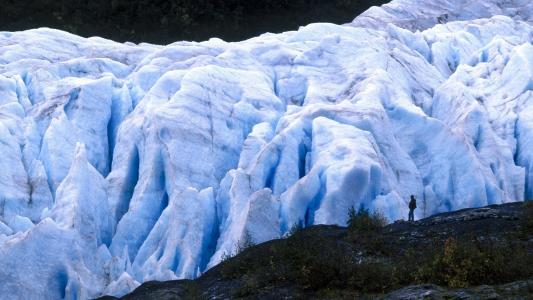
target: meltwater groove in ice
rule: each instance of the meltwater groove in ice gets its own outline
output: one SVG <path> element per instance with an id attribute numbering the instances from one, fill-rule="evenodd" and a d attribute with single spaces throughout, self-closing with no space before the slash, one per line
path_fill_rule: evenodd
<path id="1" fill-rule="evenodd" d="M 235 44 L 215 39 L 200 43 L 179 42 L 164 46 L 112 42 L 99 38 L 87 39 L 51 29 L 38 29 L 21 32 L 0 32 L 0 279 L 0 293 L 14 299 L 65 298 L 89 299 L 106 294 L 121 296 L 148 280 L 194 278 L 234 252 L 245 238 L 257 243 L 281 237 L 294 225 L 345 224 L 349 207 L 364 207 L 382 212 L 390 221 L 406 217 L 409 194 L 419 198 L 418 218 L 445 211 L 533 198 L 533 42 L 532 9 L 529 1 L 486 2 L 482 11 L 467 5 L 456 11 L 456 0 L 436 3 L 396 0 L 380 8 L 372 8 L 349 25 L 313 24 L 282 34 L 268 34 Z M 427 4 L 431 10 L 423 19 L 418 14 Z"/>

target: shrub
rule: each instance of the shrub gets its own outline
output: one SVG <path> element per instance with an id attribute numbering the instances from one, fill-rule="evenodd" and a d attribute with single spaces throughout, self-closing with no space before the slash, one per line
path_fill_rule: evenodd
<path id="1" fill-rule="evenodd" d="M 243 235 L 242 239 L 238 241 L 235 245 L 236 250 L 235 251 L 226 252 L 226 251 L 222 254 L 221 258 L 221 262 L 225 262 L 246 250 L 254 246 L 255 246 L 252 235 L 246 230 Z"/>
<path id="2" fill-rule="evenodd" d="M 286 248 L 280 253 L 289 267 L 287 275 L 302 288 L 316 291 L 329 285 L 333 282 L 342 278 L 339 275 L 344 265 L 342 262 L 344 258 L 343 252 L 339 245 L 329 243 L 320 236 L 311 236 L 303 237 L 297 236 L 287 240 Z"/>
<path id="3" fill-rule="evenodd" d="M 299 223 L 297 222 L 292 225 L 287 233 L 282 237 L 287 238 L 288 238 L 295 235 L 296 233 L 300 232 L 303 228 L 303 226 Z"/>
<path id="4" fill-rule="evenodd" d="M 252 247 L 255 246 L 252 235 L 246 230 L 243 235 L 242 239 L 240 240 L 239 241 L 236 246 L 237 250 L 237 254 L 239 254 L 246 250 L 247 249 Z"/>
<path id="5" fill-rule="evenodd" d="M 355 208 L 351 207 L 348 213 L 348 219 L 347 223 L 348 227 L 351 232 L 374 232 L 378 231 L 385 226 L 387 222 L 383 215 L 377 212 L 371 213 L 366 209 L 362 208 L 356 212 Z"/>
<path id="6" fill-rule="evenodd" d="M 291 226 L 290 237 L 259 246 L 220 266 L 223 278 L 242 280 L 235 298 L 253 295 L 256 290 L 289 285 L 307 293 L 311 292 L 346 291 L 355 295 L 362 293 L 383 293 L 408 285 L 429 283 L 456 288 L 487 284 L 502 284 L 533 277 L 533 268 L 526 267 L 533 265 L 533 255 L 524 239 L 516 239 L 515 235 L 506 236 L 492 236 L 488 234 L 477 239 L 471 236 L 460 239 L 452 238 L 443 241 L 441 236 L 422 242 L 391 237 L 393 233 L 379 230 L 385 225 L 385 220 L 380 214 L 372 213 L 364 209 L 357 211 L 353 208 L 349 210 L 348 233 L 341 229 L 335 229 L 333 233 L 329 227 L 313 227 L 302 231 L 299 225 Z M 237 249 L 240 252 L 254 244 L 251 235 L 245 231 Z M 528 206 L 523 210 L 526 217 L 530 212 Z M 531 218 L 525 217 L 523 222 L 529 222 Z"/>
<path id="7" fill-rule="evenodd" d="M 301 289 L 315 291 L 330 289 L 346 289 L 364 292 L 381 292 L 390 288 L 395 282 L 392 278 L 392 265 L 390 261 L 365 257 L 365 259 L 360 260 L 356 258 L 350 245 L 343 241 L 333 241 L 318 234 L 313 234 L 306 232 L 307 234 L 296 235 L 286 240 L 285 244 L 275 250 L 276 257 L 281 258 L 276 261 L 276 270 L 282 270 L 278 274 L 276 281 L 287 282 L 295 282 Z"/>
<path id="8" fill-rule="evenodd" d="M 427 275 L 435 281 L 442 284 L 443 283 L 448 286 L 456 288 L 468 287 L 471 273 L 477 273 L 473 268 L 484 268 L 480 265 L 476 265 L 476 263 L 483 262 L 483 254 L 478 249 L 474 249 L 470 247 L 460 247 L 456 240 L 450 237 L 445 243 L 442 255 L 437 255 L 429 268 L 425 269 L 428 271 Z M 420 275 L 424 276 L 424 272 Z"/>
<path id="9" fill-rule="evenodd" d="M 238 278 L 248 270 L 253 270 L 253 260 L 248 254 L 248 258 L 245 253 L 244 257 L 241 254 L 248 249 L 255 246 L 252 235 L 246 230 L 243 234 L 242 238 L 235 245 L 235 251 L 225 252 L 222 254 L 220 267 L 222 277 L 227 279 L 229 278 L 233 279 Z M 231 259 L 239 255 L 240 255 L 242 259 Z"/>
<path id="10" fill-rule="evenodd" d="M 428 263 L 421 265 L 416 272 L 416 280 L 420 283 L 425 283 L 429 282 L 449 286 L 455 288 L 461 288 L 473 285 L 488 284 L 497 284 L 506 283 L 521 278 L 527 278 L 533 275 L 533 270 L 524 267 L 533 264 L 533 257 L 522 245 L 509 243 L 502 244 L 486 243 L 482 244 L 478 242 L 468 241 L 458 241 L 453 238 L 449 238 L 445 243 L 442 249 L 433 255 L 433 259 Z"/>
<path id="11" fill-rule="evenodd" d="M 354 290 L 365 293 L 381 293 L 386 292 L 396 286 L 398 281 L 394 273 L 394 267 L 390 262 L 384 261 L 366 261 L 360 264 L 357 264 L 352 268 L 351 273 L 348 278 L 348 287 Z"/>
<path id="12" fill-rule="evenodd" d="M 232 255 L 231 251 L 230 253 L 226 252 L 223 252 L 222 256 L 221 257 L 221 262 L 225 262 L 232 258 L 235 255 Z"/>

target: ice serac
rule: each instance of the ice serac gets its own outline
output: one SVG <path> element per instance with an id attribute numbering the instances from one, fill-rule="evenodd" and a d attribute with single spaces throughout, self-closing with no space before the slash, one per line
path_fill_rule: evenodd
<path id="1" fill-rule="evenodd" d="M 284 236 L 292 227 L 319 224 L 345 224 L 349 207 L 380 211 L 390 221 L 406 217 L 409 194 L 418 197 L 417 218 L 446 211 L 533 198 L 533 8 L 530 1 L 430 1 L 396 0 L 379 8 L 372 8 L 347 25 L 312 24 L 291 32 L 264 35 L 235 44 L 216 39 L 200 43 L 179 42 L 164 46 L 112 42 L 101 38 L 84 38 L 48 28 L 0 34 L 0 272 L 0 293 L 14 299 L 40 299 L 44 293 L 54 299 L 91 299 L 105 294 L 121 296 L 146 281 L 194 278 L 241 249 L 243 244 L 263 242 Z"/>
<path id="2" fill-rule="evenodd" d="M 76 230 L 87 243 L 92 245 L 96 248 L 101 245 L 110 243 L 111 236 L 111 232 L 107 194 L 106 191 L 107 183 L 98 171 L 88 162 L 87 153 L 84 144 L 78 143 L 76 146 L 75 156 L 71 167 L 66 177 L 57 189 L 56 200 L 53 207 L 50 212 L 44 214 L 55 220 L 58 226 L 62 228 Z"/>
<path id="3" fill-rule="evenodd" d="M 207 258 L 205 254 L 209 253 L 215 229 L 215 202 L 212 188 L 200 191 L 190 188 L 179 194 L 173 195 L 168 205 L 144 242 L 135 258 L 133 265 L 133 273 L 140 281 L 155 280 L 169 280 L 181 278 L 193 278 L 197 275 L 198 269 L 204 270 Z"/>
<path id="4" fill-rule="evenodd" d="M 6 237 L 0 235 L 1 247 L 0 265 L 0 276 L 3 280 L 0 286 L 0 291 L 6 299 L 42 299 L 44 294 L 49 299 L 90 299 L 98 296 L 106 286 L 105 265 L 97 254 L 96 249 L 80 242 L 79 234 L 74 230 L 61 229 L 51 218 L 46 218 L 25 233 L 19 233 Z"/>

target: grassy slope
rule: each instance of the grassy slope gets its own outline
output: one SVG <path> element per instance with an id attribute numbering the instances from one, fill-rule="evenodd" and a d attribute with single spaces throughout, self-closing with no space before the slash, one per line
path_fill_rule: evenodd
<path id="1" fill-rule="evenodd" d="M 377 297 L 407 298 L 429 292 L 442 297 L 452 297 L 461 294 L 484 298 L 492 296 L 525 298 L 533 297 L 533 281 L 526 281 L 533 278 L 533 226 L 533 205 L 525 206 L 521 203 L 516 203 L 477 209 L 471 209 L 434 216 L 414 223 L 398 222 L 379 229 L 362 229 L 331 226 L 316 226 L 298 231 L 289 238 L 272 241 L 246 249 L 241 253 L 210 270 L 195 281 L 182 280 L 178 281 L 146 283 L 124 299 L 231 299 L 235 298 L 298 299 L 302 298 L 333 299 Z"/>

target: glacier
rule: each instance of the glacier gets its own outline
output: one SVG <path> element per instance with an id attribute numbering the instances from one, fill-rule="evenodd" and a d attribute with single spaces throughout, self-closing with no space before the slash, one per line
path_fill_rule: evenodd
<path id="1" fill-rule="evenodd" d="M 533 3 L 529 1 L 431 1 L 395 0 L 385 6 L 372 8 L 347 25 L 311 24 L 296 31 L 265 35 L 232 44 L 215 38 L 201 43 L 177 42 L 166 46 L 115 42 L 96 37 L 86 38 L 47 28 L 16 32 L 0 32 L 0 279 L 0 294 L 7 299 L 88 299 L 106 295 L 122 296 L 145 281 L 195 278 L 237 251 L 240 242 L 250 236 L 255 244 L 284 236 L 293 225 L 345 224 L 350 206 L 381 212 L 390 221 L 406 218 L 409 194 L 420 200 L 416 218 L 450 210 L 533 199 Z"/>

